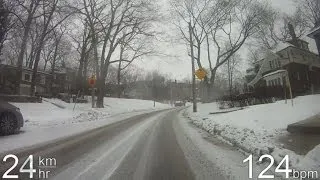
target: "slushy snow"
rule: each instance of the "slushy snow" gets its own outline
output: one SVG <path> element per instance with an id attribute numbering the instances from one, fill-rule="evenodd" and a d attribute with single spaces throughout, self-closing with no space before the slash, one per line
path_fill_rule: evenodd
<path id="1" fill-rule="evenodd" d="M 242 151 L 259 156 L 263 154 L 272 154 L 275 158 L 276 162 L 279 162 L 286 154 L 290 154 L 290 162 L 296 169 L 304 158 L 304 157 L 296 154 L 290 150 L 284 149 L 280 146 L 282 145 L 277 142 L 277 138 L 287 132 L 286 129 L 289 124 L 295 123 L 320 113 L 320 95 L 312 95 L 299 97 L 294 99 L 294 106 L 292 107 L 289 99 L 287 104 L 283 101 L 278 101 L 274 103 L 251 106 L 247 107 L 242 110 L 227 113 L 210 115 L 210 113 L 213 113 L 221 111 L 218 107 L 218 103 L 198 104 L 198 113 L 192 113 L 192 106 L 188 110 L 188 116 L 194 124 L 212 134 L 222 138 L 233 145 L 239 147 Z M 311 158 L 313 162 L 316 158 Z M 316 163 L 320 164 L 319 161 Z"/>

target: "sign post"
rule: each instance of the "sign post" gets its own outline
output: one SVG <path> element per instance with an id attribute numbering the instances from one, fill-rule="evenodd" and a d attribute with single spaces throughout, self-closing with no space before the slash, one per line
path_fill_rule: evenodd
<path id="1" fill-rule="evenodd" d="M 200 84 L 199 89 L 200 87 L 199 92 L 200 96 L 203 100 L 204 94 L 204 86 L 203 81 L 204 79 L 207 75 L 207 73 L 205 69 L 201 68 L 199 68 L 195 73 L 196 77 L 201 81 Z"/>
<path id="2" fill-rule="evenodd" d="M 95 106 L 95 100 L 94 99 L 95 95 L 95 91 L 94 87 L 96 83 L 96 79 L 95 75 L 92 75 L 89 79 L 89 81 L 88 82 L 91 87 L 91 89 L 92 93 L 91 91 L 92 99 L 92 108 L 96 107 Z"/>
<path id="3" fill-rule="evenodd" d="M 197 108 L 196 95 L 196 89 L 195 72 L 195 62 L 193 46 L 194 46 L 193 43 L 193 28 L 192 30 L 191 22 L 188 23 L 189 27 L 190 43 L 191 58 L 192 68 L 192 90 L 193 106 L 193 112 L 197 112 Z"/>

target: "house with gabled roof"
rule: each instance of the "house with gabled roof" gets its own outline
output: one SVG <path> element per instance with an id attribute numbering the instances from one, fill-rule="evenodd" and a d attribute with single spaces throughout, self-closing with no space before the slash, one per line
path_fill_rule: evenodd
<path id="1" fill-rule="evenodd" d="M 319 55 L 320 53 L 320 22 L 318 22 L 312 30 L 308 33 L 308 37 L 309 37 L 315 40 L 318 50 Z"/>
<path id="2" fill-rule="evenodd" d="M 294 95 L 307 94 L 315 93 L 320 91 L 320 60 L 319 55 L 310 51 L 308 46 L 308 42 L 297 38 L 293 38 L 293 40 L 287 42 L 279 43 L 275 48 L 271 50 L 267 50 L 264 58 L 259 61 L 255 62 L 254 66 L 259 68 L 255 75 L 253 79 L 248 82 L 247 86 L 252 89 L 258 87 L 264 87 L 283 86 L 288 83 L 286 81 L 286 76 L 288 76 Z"/>

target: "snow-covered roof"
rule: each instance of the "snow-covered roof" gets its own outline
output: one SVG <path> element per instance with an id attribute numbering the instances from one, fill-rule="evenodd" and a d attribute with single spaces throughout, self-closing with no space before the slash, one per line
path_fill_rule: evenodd
<path id="1" fill-rule="evenodd" d="M 284 49 L 290 47 L 291 47 L 295 46 L 287 42 L 280 42 L 276 45 L 277 46 L 272 49 L 271 50 L 272 53 L 276 53 Z"/>
<path id="2" fill-rule="evenodd" d="M 315 37 L 313 36 L 317 33 L 320 33 L 320 25 L 315 27 L 308 33 L 308 37 L 313 38 Z"/>
<path id="3" fill-rule="evenodd" d="M 285 73 L 287 71 L 285 70 L 278 70 L 267 74 L 263 76 L 264 78 L 269 76 L 281 73 Z"/>

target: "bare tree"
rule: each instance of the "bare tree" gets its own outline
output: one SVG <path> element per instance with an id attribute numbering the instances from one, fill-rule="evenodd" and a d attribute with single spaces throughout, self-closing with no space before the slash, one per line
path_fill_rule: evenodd
<path id="1" fill-rule="evenodd" d="M 280 13 L 270 8 L 267 15 L 266 13 L 265 16 L 265 23 L 260 25 L 257 29 L 257 33 L 254 36 L 255 40 L 256 40 L 260 47 L 257 48 L 273 49 L 281 42 L 285 42 L 291 39 L 291 38 L 288 25 L 291 24 L 295 31 L 298 38 L 304 35 L 309 30 L 308 27 L 308 22 L 304 16 L 303 17 L 303 12 L 301 8 L 297 8 L 297 9 L 294 14 L 290 15 L 282 13 Z"/>
<path id="2" fill-rule="evenodd" d="M 78 58 L 79 60 L 79 64 L 77 72 L 76 85 L 76 89 L 81 91 L 84 92 L 84 89 L 88 74 L 87 74 L 89 66 L 89 56 L 92 55 L 92 47 L 91 40 L 92 34 L 89 27 L 87 19 L 81 19 L 81 30 L 80 30 L 73 36 L 72 34 L 71 36 L 73 40 L 76 44 L 76 48 L 75 48 L 79 56 Z"/>
<path id="3" fill-rule="evenodd" d="M 113 63 L 124 62 L 128 62 L 131 60 L 112 60 L 115 51 L 124 39 L 135 33 L 140 32 L 138 33 L 152 34 L 151 30 L 151 22 L 153 22 L 156 16 L 152 3 L 146 0 L 132 1 L 134 0 L 113 0 L 109 1 L 89 0 L 83 0 L 82 2 L 83 8 L 77 8 L 79 13 L 84 15 L 87 20 L 92 34 L 91 38 L 94 55 L 94 61 L 96 65 L 95 70 L 96 70 L 98 94 L 97 103 L 98 108 L 103 108 L 103 100 L 105 92 L 105 83 L 109 65 Z"/>
<path id="4" fill-rule="evenodd" d="M 320 25 L 320 1 L 318 0 L 296 0 L 298 7 L 301 11 L 301 18 L 304 18 L 308 28 L 312 28 L 318 25 Z"/>
<path id="5" fill-rule="evenodd" d="M 41 31 L 40 36 L 38 40 L 37 47 L 35 53 L 35 57 L 32 76 L 31 85 L 31 95 L 35 95 L 36 78 L 42 50 L 46 40 L 47 36 L 52 32 L 65 20 L 74 13 L 64 10 L 66 7 L 63 1 L 55 0 L 51 0 L 53 1 L 44 1 L 41 5 L 41 17 L 42 17 L 41 21 L 43 24 Z"/>
<path id="6" fill-rule="evenodd" d="M 226 71 L 227 75 L 229 94 L 229 95 L 233 95 L 234 85 L 235 78 L 239 75 L 239 69 L 238 69 L 241 62 L 241 58 L 237 53 L 232 56 L 232 57 L 228 59 L 226 64 L 225 64 L 223 69 Z"/>
<path id="7" fill-rule="evenodd" d="M 180 17 L 182 22 L 187 21 L 191 22 L 194 36 L 197 42 L 198 32 L 203 32 L 206 40 L 207 48 L 207 61 L 209 65 L 209 71 L 208 76 L 205 80 L 208 95 L 210 95 L 212 87 L 215 81 L 215 76 L 218 69 L 230 59 L 257 30 L 258 26 L 265 23 L 265 15 L 270 13 L 268 10 L 267 5 L 254 0 L 240 0 L 222 1 L 216 0 L 212 1 L 190 0 L 179 0 L 183 2 L 180 5 L 174 4 L 175 10 Z M 202 68 L 205 60 L 199 56 L 200 53 L 198 52 L 198 57 L 195 58 L 199 67 Z M 181 32 L 187 30 L 179 28 Z M 215 57 L 210 55 L 214 52 Z"/>
<path id="8" fill-rule="evenodd" d="M 210 78 L 210 84 L 213 84 L 215 79 L 215 75 L 218 68 L 229 60 L 243 45 L 256 31 L 258 26 L 265 22 L 264 16 L 269 13 L 267 8 L 266 10 L 265 5 L 255 1 L 245 1 L 236 1 L 234 5 L 232 5 L 232 10 L 227 14 L 227 18 L 223 19 L 222 22 L 215 23 L 210 30 L 211 36 L 214 46 L 217 50 L 217 55 L 215 61 L 215 65 L 212 69 L 210 66 L 211 77 Z M 221 32 L 226 38 L 223 39 L 219 38 Z M 207 61 L 211 62 L 212 60 L 209 56 Z M 208 51 L 210 51 L 210 46 L 208 46 Z"/>
<path id="9" fill-rule="evenodd" d="M 52 48 L 52 52 L 49 59 L 49 62 L 51 66 L 50 71 L 51 75 L 51 80 L 49 86 L 49 91 L 52 92 L 53 86 L 54 76 L 58 62 L 59 58 L 61 60 L 63 56 L 67 53 L 68 53 L 68 48 L 62 44 L 62 39 L 64 36 L 66 31 L 66 27 L 60 26 L 60 30 L 56 29 L 53 32 L 53 39 Z"/>
<path id="10" fill-rule="evenodd" d="M 8 31 L 9 27 L 9 11 L 7 6 L 9 6 L 3 1 L 5 0 L 0 0 L 0 55 L 2 54 L 1 51 L 3 47 L 3 44 L 6 38 L 6 35 Z"/>
<path id="11" fill-rule="evenodd" d="M 123 40 L 120 44 L 120 50 L 118 67 L 117 72 L 117 84 L 119 89 L 118 94 L 118 98 L 120 98 L 122 93 L 121 81 L 122 73 L 125 69 L 126 69 L 131 65 L 133 61 L 142 57 L 143 56 L 152 54 L 154 52 L 152 47 L 152 43 L 150 40 L 149 36 L 144 34 L 139 34 L 142 32 L 136 32 L 138 33 L 133 33 L 129 36 L 128 37 L 123 39 Z M 130 71 L 124 71 L 125 74 L 129 72 Z"/>
<path id="12" fill-rule="evenodd" d="M 22 8 L 23 9 L 24 9 L 27 15 L 23 14 L 21 15 L 23 16 L 27 16 L 26 20 L 24 21 L 22 20 L 23 18 L 17 15 L 17 16 L 21 21 L 23 25 L 24 32 L 23 33 L 20 50 L 18 57 L 17 64 L 18 71 L 17 72 L 17 77 L 15 85 L 16 94 L 20 94 L 20 86 L 22 75 L 22 69 L 23 61 L 25 53 L 28 40 L 29 34 L 31 28 L 32 22 L 35 17 L 36 10 L 38 9 L 41 0 L 34 0 L 26 1 L 26 3 L 30 2 L 29 3 L 28 5 L 23 2 L 16 0 Z M 15 12 L 10 12 L 13 13 Z"/>

